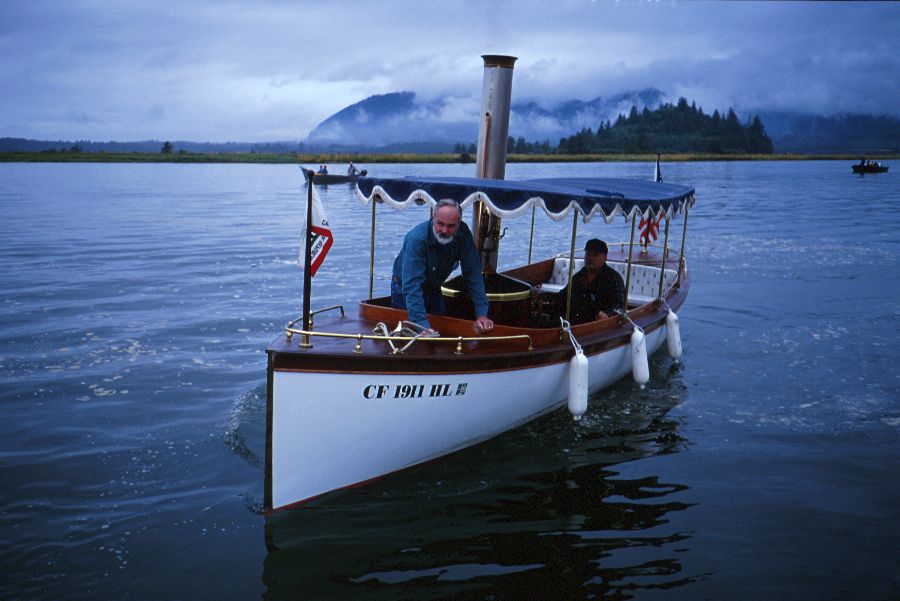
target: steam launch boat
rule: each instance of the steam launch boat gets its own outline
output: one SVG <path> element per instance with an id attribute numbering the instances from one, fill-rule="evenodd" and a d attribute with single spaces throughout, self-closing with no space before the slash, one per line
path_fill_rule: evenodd
<path id="1" fill-rule="evenodd" d="M 372 210 L 371 250 L 374 254 L 376 207 L 404 208 L 412 203 L 433 207 L 440 199 L 451 198 L 472 214 L 472 229 L 481 261 L 493 331 L 476 333 L 474 306 L 466 296 L 463 277 L 450 278 L 442 286 L 446 314 L 427 316 L 436 336 L 407 321 L 407 310 L 392 308 L 389 296 L 373 296 L 373 268 L 369 274 L 369 297 L 359 302 L 356 312 L 337 306 L 311 310 L 311 252 L 315 227 L 307 228 L 303 314 L 269 345 L 264 506 L 269 511 L 293 506 L 331 491 L 360 484 L 479 443 L 567 405 L 577 420 L 587 409 L 588 396 L 630 374 L 641 387 L 649 378 L 647 357 L 665 344 L 674 359 L 682 355 L 677 313 L 686 299 L 690 283 L 684 253 L 688 212 L 694 201 L 694 188 L 651 180 L 577 178 L 504 181 L 513 57 L 486 55 L 476 173 L 474 178 L 360 178 L 356 195 Z M 567 319 L 572 297 L 566 298 L 565 312 L 547 318 L 559 293 L 584 261 L 574 249 L 579 224 L 610 223 L 621 215 L 631 223 L 630 241 L 611 244 L 607 264 L 619 272 L 625 284 L 625 311 L 607 318 L 574 325 Z M 512 269 L 497 270 L 502 218 L 530 217 L 532 238 L 536 215 L 572 222 L 568 252 L 533 262 Z M 635 244 L 635 227 L 641 221 L 665 227 L 662 246 Z M 670 249 L 670 223 L 682 216 L 681 251 Z M 313 223 L 314 190 L 308 181 L 307 224 Z"/>

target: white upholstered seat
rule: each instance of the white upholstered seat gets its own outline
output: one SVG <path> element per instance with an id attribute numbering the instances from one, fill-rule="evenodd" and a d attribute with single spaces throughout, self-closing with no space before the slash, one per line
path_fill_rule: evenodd
<path id="1" fill-rule="evenodd" d="M 633 265 L 630 283 L 629 304 L 642 304 L 656 300 L 659 288 L 660 268 L 644 265 Z M 569 260 L 565 258 L 555 258 L 553 268 L 550 279 L 541 285 L 541 291 L 551 293 L 560 291 L 566 286 L 568 279 Z M 675 269 L 666 269 L 664 279 L 664 290 L 668 289 L 676 280 L 677 275 Z M 626 264 L 619 262 L 608 262 L 607 264 L 614 269 L 626 280 Z M 582 268 L 584 263 L 583 259 L 575 259 L 574 273 Z"/>

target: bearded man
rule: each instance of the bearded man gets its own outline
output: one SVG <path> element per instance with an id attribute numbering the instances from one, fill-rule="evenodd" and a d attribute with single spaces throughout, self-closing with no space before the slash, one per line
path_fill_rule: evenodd
<path id="1" fill-rule="evenodd" d="M 470 229 L 461 219 L 461 208 L 455 200 L 443 199 L 436 204 L 432 218 L 418 225 L 408 232 L 394 264 L 391 288 L 391 304 L 393 308 L 407 309 L 410 321 L 428 328 L 429 333 L 434 333 L 426 314 L 443 315 L 446 309 L 440 287 L 455 268 L 460 265 L 467 285 L 467 292 L 473 303 L 476 315 L 475 332 L 483 333 L 493 329 L 493 322 L 487 317 L 488 305 L 481 268 L 481 261 Z"/>

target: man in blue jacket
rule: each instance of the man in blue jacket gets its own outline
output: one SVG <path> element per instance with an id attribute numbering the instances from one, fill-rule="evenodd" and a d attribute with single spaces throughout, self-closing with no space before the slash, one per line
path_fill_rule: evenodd
<path id="1" fill-rule="evenodd" d="M 410 321 L 424 326 L 434 334 L 426 314 L 443 314 L 445 309 L 440 287 L 455 268 L 460 265 L 467 284 L 468 293 L 474 305 L 476 314 L 475 327 L 476 332 L 483 333 L 493 329 L 493 322 L 487 317 L 488 305 L 481 268 L 481 262 L 471 231 L 461 219 L 461 209 L 455 201 L 446 198 L 436 204 L 432 219 L 416 226 L 406 235 L 400 252 L 394 262 L 391 289 L 391 301 L 394 308 L 407 309 Z"/>

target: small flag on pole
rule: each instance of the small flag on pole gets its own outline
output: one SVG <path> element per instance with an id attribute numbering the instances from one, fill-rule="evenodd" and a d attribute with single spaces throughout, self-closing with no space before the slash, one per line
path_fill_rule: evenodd
<path id="1" fill-rule="evenodd" d="M 639 223 L 640 235 L 639 241 L 645 250 L 650 243 L 657 239 L 658 235 L 658 228 L 659 222 L 664 214 L 661 210 L 659 214 L 648 217 L 643 217 Z"/>
<path id="2" fill-rule="evenodd" d="M 310 230 L 312 235 L 311 250 L 310 277 L 314 276 L 325 258 L 333 242 L 333 237 L 324 208 L 314 186 L 312 192 L 312 224 Z M 305 263 L 304 258 L 306 234 L 305 224 L 302 232 L 299 256 L 299 265 L 302 270 Z"/>

